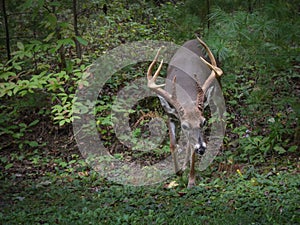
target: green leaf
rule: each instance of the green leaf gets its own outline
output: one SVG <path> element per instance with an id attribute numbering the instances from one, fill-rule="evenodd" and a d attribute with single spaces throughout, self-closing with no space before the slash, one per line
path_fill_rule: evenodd
<path id="1" fill-rule="evenodd" d="M 295 146 L 291 146 L 288 150 L 288 152 L 295 152 L 298 148 L 298 146 L 294 145 Z"/>
<path id="2" fill-rule="evenodd" d="M 33 0 L 27 0 L 26 2 L 25 0 L 25 4 L 24 2 L 20 7 L 25 10 L 26 9 L 31 8 L 33 4 Z"/>
<path id="3" fill-rule="evenodd" d="M 19 127 L 22 128 L 27 128 L 28 126 L 24 123 L 19 123 Z"/>
<path id="4" fill-rule="evenodd" d="M 16 85 L 13 90 L 13 94 L 15 95 L 20 89 L 20 86 L 18 85 Z"/>
<path id="5" fill-rule="evenodd" d="M 12 76 L 16 76 L 16 73 L 12 72 L 5 72 L 0 74 L 0 78 L 5 80 L 5 81 L 9 80 L 7 79 Z"/>
<path id="6" fill-rule="evenodd" d="M 12 96 L 12 91 L 10 90 L 8 90 L 7 93 L 8 96 Z"/>
<path id="7" fill-rule="evenodd" d="M 71 162 L 70 160 L 68 164 L 70 165 L 73 164 L 77 162 L 77 160 L 71 160 Z"/>
<path id="8" fill-rule="evenodd" d="M 20 50 L 24 51 L 24 47 L 23 43 L 19 42 L 17 42 L 17 46 Z"/>
<path id="9" fill-rule="evenodd" d="M 51 40 L 55 35 L 55 32 L 53 32 L 49 34 L 43 41 L 47 42 Z"/>
<path id="10" fill-rule="evenodd" d="M 283 147 L 276 145 L 275 147 L 274 145 L 274 150 L 280 154 L 282 154 L 286 152 L 286 151 Z"/>
<path id="11" fill-rule="evenodd" d="M 59 126 L 63 126 L 65 124 L 66 120 L 63 120 L 59 121 Z"/>
<path id="12" fill-rule="evenodd" d="M 37 2 L 39 7 L 42 7 L 44 4 L 44 0 L 38 0 L 38 2 Z"/>
<path id="13" fill-rule="evenodd" d="M 28 141 L 27 144 L 31 147 L 35 147 L 39 146 L 38 142 L 34 141 Z"/>
<path id="14" fill-rule="evenodd" d="M 0 158 L 0 162 L 5 163 L 8 161 L 8 158 L 5 156 L 1 157 Z"/>
<path id="15" fill-rule="evenodd" d="M 13 167 L 13 163 L 10 163 L 6 165 L 5 168 L 6 170 L 12 167 Z"/>
<path id="16" fill-rule="evenodd" d="M 76 36 L 77 41 L 81 44 L 85 46 L 89 45 L 88 44 L 88 41 L 82 38 L 83 37 Z"/>
<path id="17" fill-rule="evenodd" d="M 58 1 L 53 1 L 49 2 L 50 7 L 51 6 L 55 6 L 58 7 L 62 4 Z"/>
<path id="18" fill-rule="evenodd" d="M 15 63 L 14 62 L 13 67 L 17 70 L 22 70 L 22 68 L 19 64 Z M 23 57 L 22 56 L 22 58 L 23 58 Z"/>
<path id="19" fill-rule="evenodd" d="M 64 45 L 70 45 L 74 47 L 75 45 L 75 43 L 73 39 L 69 38 L 65 38 L 65 39 L 58 40 L 57 42 L 59 47 L 57 49 L 61 46 Z"/>
<path id="20" fill-rule="evenodd" d="M 47 27 L 55 28 L 57 23 L 57 19 L 55 15 L 53 13 L 49 13 L 51 14 L 48 14 L 46 19 L 48 20 L 46 26 Z"/>
<path id="21" fill-rule="evenodd" d="M 35 125 L 40 122 L 39 121 L 37 118 L 36 120 L 35 120 L 28 125 L 28 127 L 30 127 Z"/>
<path id="22" fill-rule="evenodd" d="M 64 168 L 64 167 L 68 166 L 67 162 L 60 162 L 59 165 Z"/>

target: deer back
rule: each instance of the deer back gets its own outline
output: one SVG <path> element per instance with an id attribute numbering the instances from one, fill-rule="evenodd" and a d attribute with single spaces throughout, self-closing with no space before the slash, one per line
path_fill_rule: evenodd
<path id="1" fill-rule="evenodd" d="M 182 106 L 186 106 L 190 104 L 195 104 L 196 102 L 199 87 L 197 87 L 197 82 L 202 85 L 203 85 L 206 80 L 209 76 L 211 72 L 207 65 L 206 65 L 200 60 L 200 56 L 204 57 L 204 52 L 203 54 L 202 47 L 197 39 L 188 41 L 182 46 L 178 49 L 170 61 L 167 72 L 167 74 L 165 90 L 171 94 L 174 87 L 173 80 L 176 76 L 176 94 L 177 100 Z"/>

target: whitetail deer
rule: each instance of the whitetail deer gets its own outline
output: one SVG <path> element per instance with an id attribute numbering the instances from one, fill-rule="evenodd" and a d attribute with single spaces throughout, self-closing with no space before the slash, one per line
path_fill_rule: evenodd
<path id="1" fill-rule="evenodd" d="M 167 72 L 166 84 L 156 84 L 156 80 L 159 74 L 163 64 L 163 59 L 155 73 L 152 77 L 152 70 L 158 58 L 161 47 L 158 51 L 153 61 L 150 65 L 147 73 L 148 87 L 157 94 L 166 112 L 170 115 L 175 115 L 180 121 L 182 131 L 186 139 L 186 144 L 185 149 L 186 153 L 183 168 L 184 170 L 190 162 L 190 169 L 188 187 L 195 186 L 195 153 L 203 155 L 207 147 L 202 130 L 205 123 L 205 119 L 203 114 L 204 106 L 204 100 L 209 88 L 216 77 L 220 77 L 223 73 L 221 69 L 217 67 L 216 61 L 209 47 L 199 38 L 188 41 L 176 51 L 169 64 Z M 181 170 L 178 163 L 176 148 L 175 125 L 173 120 L 169 117 L 169 123 L 170 149 L 174 164 L 175 173 L 179 173 Z M 199 42 L 204 47 L 210 60 L 210 63 L 203 58 L 204 54 L 199 46 Z"/>

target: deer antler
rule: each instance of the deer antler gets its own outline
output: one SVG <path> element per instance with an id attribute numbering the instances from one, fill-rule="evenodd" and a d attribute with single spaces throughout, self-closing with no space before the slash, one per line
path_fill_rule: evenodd
<path id="1" fill-rule="evenodd" d="M 205 49 L 206 50 L 208 55 L 211 62 L 211 63 L 208 62 L 202 57 L 199 58 L 212 70 L 210 75 L 205 82 L 202 87 L 203 92 L 206 93 L 206 92 L 208 88 L 211 84 L 213 80 L 216 76 L 216 73 L 219 78 L 223 73 L 223 71 L 219 68 L 217 66 L 216 61 L 211 51 L 207 45 L 198 37 L 197 38 L 198 40 Z"/>
<path id="2" fill-rule="evenodd" d="M 161 49 L 160 47 L 154 59 L 150 65 L 147 72 L 148 87 L 156 93 L 162 97 L 172 105 L 175 107 L 176 111 L 180 114 L 182 114 L 183 110 L 176 98 L 176 93 L 175 87 L 176 83 L 176 77 L 174 77 L 173 84 L 173 92 L 171 96 L 166 90 L 165 90 L 161 88 L 165 86 L 165 84 L 159 84 L 159 85 L 155 83 L 157 78 L 159 74 L 163 64 L 163 59 L 161 62 L 158 68 L 153 76 L 152 75 L 152 70 L 158 58 Z"/>
<path id="3" fill-rule="evenodd" d="M 161 62 L 157 70 L 154 75 L 153 77 L 152 74 L 152 70 L 156 62 L 158 57 L 161 50 L 161 46 L 158 50 L 156 55 L 154 59 L 150 65 L 147 72 L 148 86 L 149 88 L 154 90 L 159 89 L 160 89 L 165 86 L 165 84 L 157 85 L 155 82 L 159 74 L 163 64 L 163 59 Z"/>

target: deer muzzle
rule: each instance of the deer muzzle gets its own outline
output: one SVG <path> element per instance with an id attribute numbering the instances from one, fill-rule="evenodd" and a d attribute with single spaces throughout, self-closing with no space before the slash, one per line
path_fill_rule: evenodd
<path id="1" fill-rule="evenodd" d="M 204 140 L 203 136 L 201 132 L 201 130 L 196 128 L 197 129 L 193 129 L 189 130 L 188 134 L 187 136 L 189 141 L 189 145 L 190 149 L 195 151 L 197 154 L 202 155 L 204 154 L 207 147 L 206 142 Z"/>
<path id="2" fill-rule="evenodd" d="M 202 155 L 205 153 L 206 147 L 206 143 L 204 142 L 200 142 L 200 144 L 196 144 L 194 147 L 194 150 L 197 154 Z"/>

